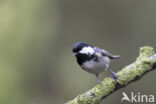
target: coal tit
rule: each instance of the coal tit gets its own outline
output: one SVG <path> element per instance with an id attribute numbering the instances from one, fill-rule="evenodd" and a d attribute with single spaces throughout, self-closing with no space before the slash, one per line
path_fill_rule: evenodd
<path id="1" fill-rule="evenodd" d="M 121 56 L 117 55 L 113 55 L 107 51 L 94 46 L 92 46 L 86 43 L 82 42 L 77 42 L 79 43 L 76 43 L 72 49 L 73 53 L 77 60 L 77 62 L 81 67 L 83 69 L 88 72 L 93 74 L 96 75 L 98 83 L 100 83 L 102 82 L 98 80 L 98 76 L 102 71 L 103 73 L 104 69 L 109 70 L 112 74 L 114 76 L 112 77 L 117 79 L 117 74 L 110 69 L 108 69 L 110 63 L 110 59 L 117 59 Z"/>

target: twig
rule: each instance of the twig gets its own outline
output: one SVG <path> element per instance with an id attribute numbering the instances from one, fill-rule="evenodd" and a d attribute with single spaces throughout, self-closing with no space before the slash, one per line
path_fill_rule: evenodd
<path id="1" fill-rule="evenodd" d="M 102 84 L 98 84 L 90 90 L 81 95 L 79 95 L 75 98 L 73 100 L 69 101 L 66 103 L 64 104 L 98 104 L 106 97 L 115 91 L 121 88 L 122 87 L 124 87 L 130 83 L 135 81 L 139 79 L 146 73 L 150 71 L 155 68 L 156 64 L 156 54 L 154 54 L 154 50 L 153 48 L 148 46 L 145 46 L 140 48 L 140 53 L 138 57 L 135 62 L 127 66 L 122 69 L 117 73 L 118 77 L 117 81 L 116 81 L 112 78 L 104 78 L 104 81 L 103 79 Z"/>

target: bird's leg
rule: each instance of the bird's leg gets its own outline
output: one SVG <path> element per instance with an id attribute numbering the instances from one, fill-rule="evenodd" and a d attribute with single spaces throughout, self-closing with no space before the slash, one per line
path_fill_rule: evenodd
<path id="1" fill-rule="evenodd" d="M 109 70 L 113 76 L 113 78 L 117 79 L 118 77 L 117 73 L 113 72 L 110 68 Z"/>
<path id="2" fill-rule="evenodd" d="M 109 65 L 110 64 L 106 64 L 106 70 L 109 70 L 113 76 L 112 78 L 115 80 L 117 80 L 118 76 L 118 75 L 109 68 L 108 69 Z"/>
<path id="3" fill-rule="evenodd" d="M 97 83 L 100 84 L 103 82 L 98 79 L 98 74 L 96 74 L 97 79 Z"/>
<path id="4" fill-rule="evenodd" d="M 116 84 L 117 82 L 118 77 L 117 73 L 114 72 L 110 69 L 108 69 L 111 73 L 113 76 L 109 77 L 112 78 L 115 82 Z"/>

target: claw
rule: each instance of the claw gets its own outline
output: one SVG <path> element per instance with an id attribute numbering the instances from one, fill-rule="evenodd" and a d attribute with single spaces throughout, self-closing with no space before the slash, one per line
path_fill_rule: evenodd
<path id="1" fill-rule="evenodd" d="M 114 72 L 110 69 L 109 69 L 111 73 L 113 76 L 110 77 L 115 80 L 116 83 L 118 78 L 118 77 L 117 73 Z"/>
<path id="2" fill-rule="evenodd" d="M 103 82 L 97 79 L 97 83 L 100 84 Z"/>
<path id="3" fill-rule="evenodd" d="M 97 83 L 100 84 L 103 82 L 98 79 L 98 74 L 96 74 L 97 79 Z"/>
<path id="4" fill-rule="evenodd" d="M 118 77 L 118 75 L 114 72 L 111 70 L 110 70 L 114 78 L 117 79 Z"/>

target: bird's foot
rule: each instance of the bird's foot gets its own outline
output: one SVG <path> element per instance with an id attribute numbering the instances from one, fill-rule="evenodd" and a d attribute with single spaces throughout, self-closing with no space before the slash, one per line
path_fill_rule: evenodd
<path id="1" fill-rule="evenodd" d="M 111 72 L 113 76 L 113 78 L 117 79 L 118 77 L 117 73 L 116 73 L 112 71 Z"/>
<path id="2" fill-rule="evenodd" d="M 97 79 L 97 84 L 101 84 L 103 82 Z"/>
<path id="3" fill-rule="evenodd" d="M 110 70 L 113 76 L 110 77 L 112 78 L 116 81 L 114 82 L 117 82 L 118 77 L 117 73 L 114 72 Z"/>

